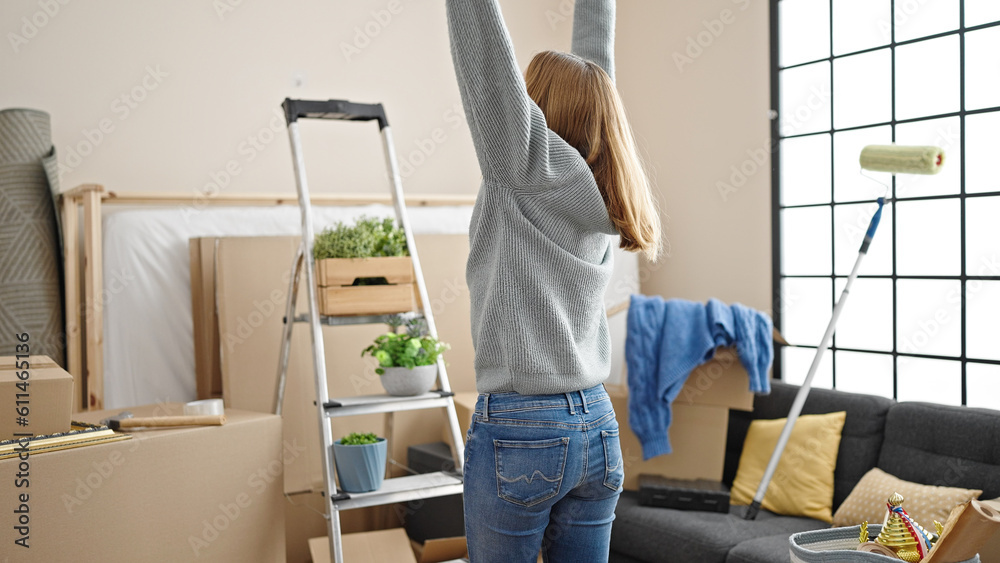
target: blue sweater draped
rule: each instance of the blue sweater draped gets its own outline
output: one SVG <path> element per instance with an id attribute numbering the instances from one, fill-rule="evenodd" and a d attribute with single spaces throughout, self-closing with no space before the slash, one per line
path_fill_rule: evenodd
<path id="1" fill-rule="evenodd" d="M 772 321 L 766 314 L 739 304 L 727 305 L 713 298 L 704 304 L 680 299 L 665 300 L 658 296 L 632 295 L 627 320 L 626 354 L 629 394 L 629 424 L 642 445 L 644 459 L 672 452 L 667 431 L 671 421 L 671 404 L 680 392 L 691 371 L 713 358 L 716 348 L 735 346 L 740 360 L 749 375 L 749 391 L 761 394 L 770 393 L 769 372 L 773 360 Z"/>

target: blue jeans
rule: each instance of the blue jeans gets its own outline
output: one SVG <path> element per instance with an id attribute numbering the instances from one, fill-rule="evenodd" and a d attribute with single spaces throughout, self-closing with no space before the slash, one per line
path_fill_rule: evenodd
<path id="1" fill-rule="evenodd" d="M 545 562 L 562 563 L 607 562 L 612 522 L 624 475 L 619 439 L 619 428 L 611 403 L 603 384 L 585 390 L 553 395 L 521 395 L 513 392 L 480 394 L 467 437 L 464 474 L 464 506 L 466 531 L 471 563 L 534 563 L 541 548 Z"/>

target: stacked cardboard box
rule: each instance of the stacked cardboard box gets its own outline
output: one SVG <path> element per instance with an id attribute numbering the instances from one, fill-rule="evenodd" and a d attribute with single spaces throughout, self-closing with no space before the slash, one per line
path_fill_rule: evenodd
<path id="1" fill-rule="evenodd" d="M 729 409 L 750 411 L 753 407 L 753 395 L 749 390 L 748 374 L 739 361 L 734 348 L 719 348 L 714 359 L 692 371 L 672 407 L 672 422 L 668 433 L 673 453 L 643 461 L 640 442 L 629 425 L 628 390 L 624 386 L 608 387 L 621 428 L 620 439 L 625 468 L 624 489 L 637 491 L 639 474 L 651 474 L 678 479 L 706 479 L 721 482 L 723 473 Z"/>
<path id="2" fill-rule="evenodd" d="M 342 536 L 342 549 L 345 561 L 353 563 L 382 563 L 386 562 L 401 563 L 439 563 L 457 560 L 467 555 L 464 537 L 429 540 L 424 544 L 409 541 L 405 532 L 400 527 L 383 530 L 346 534 Z M 326 563 L 331 561 L 328 536 L 309 539 L 309 546 L 313 563 Z"/>
<path id="3" fill-rule="evenodd" d="M 296 237 L 223 237 L 196 239 L 190 241 L 197 378 L 200 399 L 221 394 L 227 407 L 273 413 L 276 375 L 290 270 L 300 240 Z M 286 466 L 284 490 L 293 496 L 286 509 L 288 562 L 304 563 L 310 560 L 307 539 L 326 533 L 326 522 L 321 515 L 328 507 L 318 493 L 296 494 L 322 489 L 320 439 L 313 400 L 315 396 L 308 325 L 299 324 L 293 335 L 283 413 L 284 441 L 298 453 L 296 463 Z M 427 290 L 441 339 L 452 346 L 445 356 L 453 390 L 474 390 L 468 292 L 464 282 L 465 258 L 469 252 L 467 235 L 417 235 L 416 240 L 424 272 L 428 273 Z M 329 396 L 347 396 L 383 392 L 370 358 L 362 358 L 359 352 L 387 326 L 325 327 Z M 445 417 L 433 409 L 386 414 L 338 418 L 330 421 L 335 439 L 353 431 L 375 432 L 389 437 L 392 459 L 404 460 L 409 445 L 437 441 Z M 403 524 L 396 507 L 372 507 L 340 513 L 344 533 L 397 526 Z M 301 290 L 297 299 L 298 313 L 305 313 L 306 295 Z M 397 477 L 405 472 L 393 466 Z"/>
<path id="4" fill-rule="evenodd" d="M 637 491 L 639 474 L 645 473 L 678 479 L 706 479 L 717 481 L 722 479 L 728 425 L 729 409 L 750 411 L 753 407 L 753 395 L 749 390 L 748 374 L 739 361 L 734 348 L 719 348 L 714 359 L 692 371 L 672 407 L 672 424 L 667 432 L 674 452 L 642 462 L 641 445 L 628 424 L 628 388 L 624 385 L 606 384 L 621 428 L 620 439 L 625 468 L 624 489 Z M 467 392 L 455 394 L 456 407 L 464 440 L 479 395 Z M 446 428 L 441 439 L 450 444 L 452 440 Z"/>
<path id="5" fill-rule="evenodd" d="M 10 459 L 0 461 L 0 482 L 14 484 L 17 473 L 24 473 L 25 486 L 0 488 L 5 496 L 0 504 L 11 509 L 0 513 L 0 552 L 7 561 L 94 561 L 109 562 L 160 561 L 285 561 L 284 513 L 286 508 L 281 486 L 285 464 L 295 462 L 294 453 L 282 445 L 280 416 L 227 409 L 225 426 L 154 429 L 133 432 L 130 440 L 33 455 L 26 460 Z M 182 404 L 167 403 L 129 409 L 137 416 L 166 416 L 183 414 Z M 119 411 L 77 413 L 82 422 L 95 423 Z M 28 547 L 15 546 L 15 540 L 23 538 Z"/>
<path id="6" fill-rule="evenodd" d="M 74 387 L 73 377 L 47 356 L 32 356 L 24 357 L 0 357 L 0 441 L 13 439 L 16 435 L 21 436 L 28 435 L 39 436 L 69 431 Z"/>

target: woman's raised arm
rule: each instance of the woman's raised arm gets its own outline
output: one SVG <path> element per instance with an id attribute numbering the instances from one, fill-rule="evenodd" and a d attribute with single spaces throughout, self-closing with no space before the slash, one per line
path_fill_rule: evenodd
<path id="1" fill-rule="evenodd" d="M 574 18 L 572 44 L 572 52 L 585 59 L 595 62 L 604 69 L 613 80 L 615 79 L 614 56 L 614 50 L 616 7 L 615 0 L 576 0 L 574 11 Z"/>
<path id="2" fill-rule="evenodd" d="M 529 172 L 547 160 L 547 132 L 544 115 L 529 98 L 497 0 L 446 0 L 452 54 L 464 106 L 484 178 L 514 184 L 526 181 Z"/>

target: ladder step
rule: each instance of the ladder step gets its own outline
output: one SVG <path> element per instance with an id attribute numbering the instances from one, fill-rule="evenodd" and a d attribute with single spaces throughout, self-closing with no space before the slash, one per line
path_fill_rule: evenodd
<path id="1" fill-rule="evenodd" d="M 380 130 L 388 126 L 383 104 L 365 104 L 352 102 L 345 100 L 295 100 L 286 98 L 282 105 L 285 111 L 287 123 L 292 123 L 301 118 L 358 121 L 367 121 L 378 120 Z"/>
<path id="2" fill-rule="evenodd" d="M 342 493 L 331 500 L 335 510 L 343 510 L 396 503 L 428 498 L 459 494 L 463 492 L 462 478 L 452 473 L 435 472 L 385 479 L 378 490 L 366 493 Z"/>
<path id="3" fill-rule="evenodd" d="M 328 417 L 356 416 L 355 415 L 446 407 L 454 393 L 441 391 L 432 391 L 421 395 L 409 396 L 397 396 L 382 394 L 339 398 L 333 399 L 324 404 L 324 409 Z"/>
<path id="4" fill-rule="evenodd" d="M 319 321 L 321 325 L 334 326 L 374 324 L 388 324 L 393 320 L 398 319 L 404 321 L 424 317 L 420 312 L 405 312 L 403 313 L 372 315 L 340 316 L 332 316 L 320 315 Z M 294 321 L 298 323 L 310 323 L 308 314 L 303 314 L 295 317 Z"/>

